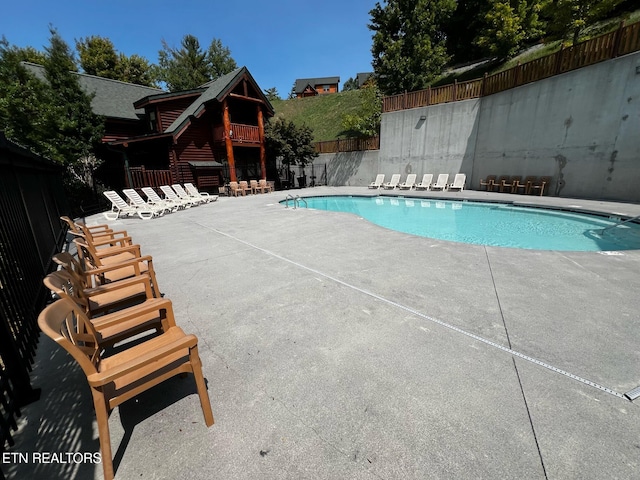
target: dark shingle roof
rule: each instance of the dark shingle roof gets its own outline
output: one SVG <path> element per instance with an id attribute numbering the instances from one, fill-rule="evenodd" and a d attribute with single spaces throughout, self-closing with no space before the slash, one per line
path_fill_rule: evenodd
<path id="1" fill-rule="evenodd" d="M 308 85 L 314 88 L 318 85 L 337 84 L 340 82 L 340 76 L 334 77 L 309 78 L 305 79 L 296 79 L 295 84 L 295 93 L 302 93 Z"/>
<path id="2" fill-rule="evenodd" d="M 138 120 L 140 114 L 144 113 L 144 109 L 134 109 L 133 103 L 147 96 L 165 93 L 163 90 L 85 74 L 76 73 L 81 87 L 87 94 L 95 94 L 91 104 L 94 113 L 102 116 L 123 119 Z M 26 62 L 22 62 L 25 68 L 41 80 L 46 80 L 44 66 Z"/>
<path id="3" fill-rule="evenodd" d="M 251 75 L 246 67 L 240 67 L 233 71 L 216 79 L 202 85 L 200 88 L 205 88 L 201 95 L 188 107 L 181 114 L 163 133 L 174 133 L 180 131 L 184 125 L 186 125 L 190 118 L 199 115 L 206 106 L 207 103 L 213 100 L 222 101 L 227 94 L 236 84 L 241 77 L 246 74 L 252 79 Z M 268 100 L 262 93 L 258 87 L 257 89 L 270 112 L 273 108 Z"/>
<path id="4" fill-rule="evenodd" d="M 373 72 L 367 72 L 363 73 L 357 73 L 356 80 L 357 80 L 358 88 L 361 88 L 373 74 Z"/>

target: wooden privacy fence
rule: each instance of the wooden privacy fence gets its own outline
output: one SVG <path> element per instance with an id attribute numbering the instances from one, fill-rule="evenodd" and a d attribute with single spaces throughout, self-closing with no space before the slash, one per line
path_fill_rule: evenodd
<path id="1" fill-rule="evenodd" d="M 68 204 L 62 188 L 62 168 L 47 160 L 37 156 L 10 141 L 0 131 L 0 442 L 0 454 L 4 449 L 6 444 L 13 445 L 11 431 L 16 429 L 16 417 L 20 415 L 20 407 L 39 398 L 39 391 L 31 387 L 29 375 L 34 359 L 39 333 L 37 317 L 47 301 L 47 291 L 42 282 L 42 278 L 51 271 L 51 256 L 60 250 L 65 239 L 66 230 L 62 225 L 59 217 L 68 213 Z"/>
<path id="2" fill-rule="evenodd" d="M 315 143 L 315 149 L 317 153 L 332 153 L 358 151 L 369 150 L 378 150 L 380 147 L 380 139 L 379 135 L 374 137 L 364 138 L 350 138 L 319 142 Z"/>
<path id="3" fill-rule="evenodd" d="M 555 53 L 521 64 L 504 71 L 478 79 L 464 82 L 455 82 L 451 84 L 387 97 L 383 99 L 383 113 L 481 97 L 533 82 L 640 50 L 640 21 L 627 26 L 621 25 L 617 30 L 576 44 L 570 47 L 563 48 Z"/>

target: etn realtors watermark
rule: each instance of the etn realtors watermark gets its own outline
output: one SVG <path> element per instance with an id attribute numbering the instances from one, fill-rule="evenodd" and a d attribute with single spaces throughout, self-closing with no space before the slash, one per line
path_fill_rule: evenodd
<path id="1" fill-rule="evenodd" d="M 85 452 L 2 452 L 2 464 L 9 464 L 84 464 L 88 463 L 95 464 L 101 463 L 101 452 L 92 453 Z"/>

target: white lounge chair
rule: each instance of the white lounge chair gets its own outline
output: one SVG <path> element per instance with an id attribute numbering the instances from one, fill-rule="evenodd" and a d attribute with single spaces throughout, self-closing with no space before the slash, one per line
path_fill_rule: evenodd
<path id="1" fill-rule="evenodd" d="M 168 185 L 164 185 L 160 187 L 160 188 L 164 195 L 166 200 L 167 199 L 177 203 L 184 208 L 189 208 L 192 206 L 197 205 L 196 201 L 189 199 L 181 199 L 172 188 Z"/>
<path id="2" fill-rule="evenodd" d="M 138 215 L 142 220 L 150 219 L 154 216 L 154 212 L 150 208 L 146 207 L 139 208 L 133 205 L 129 205 L 116 191 L 105 191 L 103 193 L 112 204 L 111 210 L 103 213 L 108 220 L 115 220 L 121 216 L 131 216 Z"/>
<path id="3" fill-rule="evenodd" d="M 449 190 L 454 189 L 459 189 L 459 191 L 463 191 L 466 181 L 466 175 L 462 173 L 460 173 L 455 175 L 453 183 L 451 183 L 448 187 Z"/>
<path id="4" fill-rule="evenodd" d="M 168 199 L 162 199 L 152 187 L 142 187 L 142 192 L 146 195 L 147 199 L 147 203 L 164 207 L 172 212 L 176 211 L 180 208 L 181 204 L 175 202 Z"/>
<path id="5" fill-rule="evenodd" d="M 218 200 L 218 195 L 211 195 L 206 192 L 201 192 L 191 183 L 185 183 L 184 185 L 187 192 L 190 196 L 197 198 L 201 198 L 205 200 L 205 202 L 210 202 Z"/>
<path id="6" fill-rule="evenodd" d="M 137 208 L 143 209 L 147 208 L 151 210 L 156 216 L 162 216 L 168 209 L 167 207 L 159 205 L 153 205 L 148 203 L 139 195 L 135 189 L 124 189 L 123 192 L 128 199 L 129 199 L 129 203 Z"/>
<path id="7" fill-rule="evenodd" d="M 447 184 L 449 176 L 448 174 L 439 174 L 438 178 L 435 184 L 434 183 L 431 187 L 432 190 L 440 190 L 445 191 L 447 188 Z"/>
<path id="8" fill-rule="evenodd" d="M 421 189 L 428 190 L 430 189 L 433 178 L 433 174 L 424 174 L 422 179 L 420 183 L 416 184 L 415 188 L 417 190 Z"/>
<path id="9" fill-rule="evenodd" d="M 373 189 L 373 188 L 378 189 L 382 186 L 384 182 L 385 174 L 378 174 L 373 182 L 369 184 L 368 188 Z"/>
<path id="10" fill-rule="evenodd" d="M 401 174 L 393 174 L 389 182 L 383 184 L 383 188 L 386 189 L 395 189 L 398 185 L 400 181 Z"/>
<path id="11" fill-rule="evenodd" d="M 416 174 L 408 174 L 407 177 L 404 182 L 398 185 L 399 190 L 400 189 L 407 189 L 409 190 L 415 187 Z"/>
<path id="12" fill-rule="evenodd" d="M 173 184 L 171 186 L 181 200 L 191 200 L 197 204 L 204 203 L 207 201 L 202 197 L 194 197 L 188 194 L 180 184 Z"/>

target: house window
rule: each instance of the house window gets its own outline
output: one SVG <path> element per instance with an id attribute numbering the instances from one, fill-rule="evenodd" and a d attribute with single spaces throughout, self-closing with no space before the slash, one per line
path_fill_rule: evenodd
<path id="1" fill-rule="evenodd" d="M 157 130 L 157 121 L 156 112 L 154 111 L 150 111 L 149 114 L 149 127 L 151 132 L 156 132 Z"/>
<path id="2" fill-rule="evenodd" d="M 323 87 L 323 91 L 326 92 L 330 92 L 330 85 L 324 85 Z"/>

